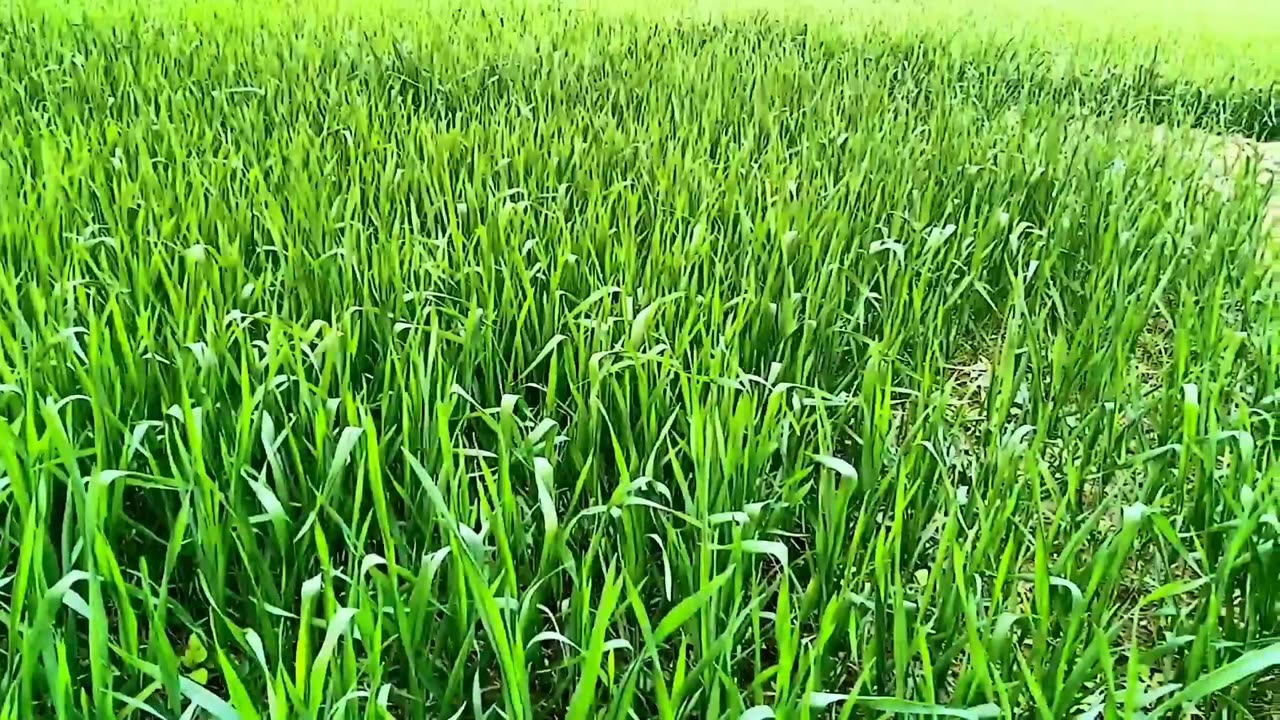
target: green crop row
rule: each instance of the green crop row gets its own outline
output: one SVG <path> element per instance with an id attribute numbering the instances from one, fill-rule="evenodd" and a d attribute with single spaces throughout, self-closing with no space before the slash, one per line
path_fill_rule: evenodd
<path id="1" fill-rule="evenodd" d="M 993 43 L 994 10 L 938 11 L 926 31 L 905 31 L 887 20 L 920 8 L 884 3 L 862 31 L 828 9 L 691 18 L 692 6 L 594 8 L 542 3 L 173 0 L 25 3 L 0 9 L 0 633 L 0 718 L 445 719 L 992 717 L 1272 717 L 1280 700 L 1280 501 L 1280 282 L 1262 213 L 1270 189 L 1251 160 L 1208 178 L 1201 129 L 1269 134 L 1276 103 L 1263 82 L 1162 71 L 1138 55 L 1141 40 L 1057 39 L 1032 17 Z"/>

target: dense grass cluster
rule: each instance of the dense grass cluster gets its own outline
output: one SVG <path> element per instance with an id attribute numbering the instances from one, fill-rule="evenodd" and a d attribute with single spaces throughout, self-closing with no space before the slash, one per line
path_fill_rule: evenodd
<path id="1" fill-rule="evenodd" d="M 1250 75 L 1191 78 L 1118 52 L 1124 43 L 1042 45 L 1049 31 L 986 43 L 979 28 L 849 26 L 767 14 L 699 19 L 523 3 L 86 1 L 9 4 L 0 14 L 0 714 L 0 718 L 412 719 L 966 717 L 1273 717 L 1280 702 L 1280 499 L 1280 291 L 1254 166 L 1213 182 L 1194 143 L 1152 142 L 1151 124 L 1273 134 L 1277 96 Z"/>

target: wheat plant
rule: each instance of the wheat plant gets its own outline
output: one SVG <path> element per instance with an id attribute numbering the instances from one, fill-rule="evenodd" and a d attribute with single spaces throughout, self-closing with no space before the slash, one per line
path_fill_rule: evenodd
<path id="1" fill-rule="evenodd" d="M 1280 634 L 1277 414 L 1280 410 L 1280 291 L 1261 224 L 1268 190 L 1244 162 L 1234 183 L 1207 182 L 1195 148 L 1151 140 L 1151 125 L 1270 133 L 1277 103 L 1264 84 L 1223 76 L 1217 85 L 1141 63 L 1115 43 L 1076 44 L 1072 58 L 1023 34 L 991 44 L 981 32 L 809 22 L 796 13 L 710 17 L 529 2 L 11 1 L 0 13 L 0 626 L 0 718 L 323 720 L 964 717 L 1276 717 Z"/>

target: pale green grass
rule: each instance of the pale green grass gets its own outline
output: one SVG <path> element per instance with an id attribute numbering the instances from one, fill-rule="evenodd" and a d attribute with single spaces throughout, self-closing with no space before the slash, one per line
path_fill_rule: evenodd
<path id="1" fill-rule="evenodd" d="M 977 20 L 909 4 L 927 29 L 801 21 L 819 14 L 678 19 L 674 8 L 605 13 L 544 3 L 81 2 L 7 4 L 0 21 L 0 718 L 396 719 L 1006 717 L 1273 717 L 1280 647 L 1276 413 L 1280 410 L 1280 289 L 1265 262 L 1261 222 L 1268 186 L 1206 183 L 1202 153 L 1151 138 L 1150 123 L 1265 127 L 1265 97 L 1208 70 L 1222 95 L 1206 113 L 1199 77 L 1147 78 L 1139 61 L 1099 78 L 1089 70 L 1139 56 L 1140 38 L 1060 44 L 1035 12 Z M 1198 40 L 1178 45 L 1190 67 L 1213 66 Z"/>
<path id="2" fill-rule="evenodd" d="M 1095 60 L 1106 65 L 1150 63 L 1155 56 L 1159 70 L 1169 75 L 1209 83 L 1231 78 L 1241 83 L 1270 86 L 1280 77 L 1280 4 L 1267 0 L 990 0 L 983 2 L 952 0 L 674 0 L 660 4 L 635 0 L 569 0 L 563 4 L 602 14 L 652 18 L 739 20 L 765 16 L 815 22 L 855 35 L 894 36 L 937 35 L 957 44 L 996 44 L 1013 39 L 1017 44 L 1075 57 L 1086 64 Z"/>

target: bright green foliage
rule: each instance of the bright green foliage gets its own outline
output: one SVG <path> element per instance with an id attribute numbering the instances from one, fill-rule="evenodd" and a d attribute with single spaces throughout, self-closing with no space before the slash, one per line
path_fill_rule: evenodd
<path id="1" fill-rule="evenodd" d="M 1153 140 L 1149 122 L 1271 133 L 1276 97 L 1244 81 L 1210 85 L 1126 63 L 1110 75 L 1070 74 L 1031 39 L 991 45 L 923 30 L 863 34 L 789 15 L 691 21 L 528 4 L 178 0 L 8 4 L 0 13 L 0 643 L 0 718 L 508 718 L 1131 717 L 1274 712 L 1280 628 L 1277 414 L 1280 410 L 1280 290 L 1260 223 L 1267 185 L 1206 181 L 1199 148 Z M 1109 67 L 1109 45 L 1079 47 L 1089 67 Z"/>

